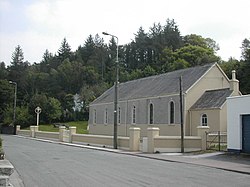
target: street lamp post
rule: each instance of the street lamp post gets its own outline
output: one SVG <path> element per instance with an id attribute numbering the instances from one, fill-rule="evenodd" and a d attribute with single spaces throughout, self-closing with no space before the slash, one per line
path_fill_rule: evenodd
<path id="1" fill-rule="evenodd" d="M 115 90 L 114 97 L 114 126 L 113 143 L 113 148 L 116 149 L 117 149 L 117 130 L 118 118 L 117 120 L 118 113 L 117 115 L 118 111 L 118 89 L 119 73 L 119 69 L 118 52 L 118 37 L 114 35 L 104 32 L 102 32 L 102 34 L 107 35 L 108 35 L 117 39 L 117 46 L 116 63 L 116 78 L 114 86 Z"/>
<path id="2" fill-rule="evenodd" d="M 16 133 L 16 122 L 15 124 L 16 118 L 16 107 L 17 93 L 17 83 L 12 81 L 9 81 L 9 83 L 14 85 L 15 86 L 14 93 L 14 105 L 13 120 L 14 130 L 13 134 L 15 135 Z"/>

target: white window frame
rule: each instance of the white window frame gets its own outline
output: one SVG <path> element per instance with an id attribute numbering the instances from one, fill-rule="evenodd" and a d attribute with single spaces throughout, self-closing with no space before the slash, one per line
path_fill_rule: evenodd
<path id="1" fill-rule="evenodd" d="M 208 126 L 208 117 L 206 113 L 203 113 L 201 116 L 200 125 L 203 126 Z"/>

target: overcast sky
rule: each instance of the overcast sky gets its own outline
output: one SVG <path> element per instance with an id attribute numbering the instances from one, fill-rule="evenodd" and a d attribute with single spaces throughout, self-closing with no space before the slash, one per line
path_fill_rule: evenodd
<path id="1" fill-rule="evenodd" d="M 90 34 L 94 35 L 98 33 L 107 41 L 111 39 L 101 35 L 102 31 L 108 32 L 119 37 L 119 44 L 130 43 L 141 25 L 147 33 L 154 22 L 164 25 L 167 18 L 174 19 L 179 27 L 182 36 L 189 34 L 196 34 L 214 39 L 221 47 L 217 54 L 227 61 L 230 56 L 240 60 L 241 54 L 241 44 L 244 38 L 250 38 L 250 0 L 156 0 L 0 0 L 0 62 L 4 61 L 9 66 L 12 54 L 16 46 L 20 45 L 23 50 L 25 60 L 32 62 L 40 62 L 46 49 L 55 54 L 59 48 L 65 36 L 73 51 L 75 51 L 79 45 L 83 45 L 86 39 Z"/>

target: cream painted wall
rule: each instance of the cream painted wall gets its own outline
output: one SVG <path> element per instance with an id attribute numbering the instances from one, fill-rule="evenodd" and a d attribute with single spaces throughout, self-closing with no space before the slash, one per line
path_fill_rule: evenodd
<path id="1" fill-rule="evenodd" d="M 129 136 L 129 128 L 132 126 L 138 127 L 141 129 L 140 136 L 142 137 L 146 137 L 147 135 L 147 128 L 150 127 L 159 127 L 161 136 L 169 136 L 173 135 L 177 136 L 180 135 L 180 130 L 181 132 L 180 125 L 181 124 L 170 124 L 172 125 L 164 124 L 156 124 L 152 125 L 146 124 L 137 124 L 133 125 L 129 124 L 121 124 L 119 125 L 118 126 L 118 136 Z M 100 124 L 92 125 L 94 124 L 89 124 L 89 134 L 104 135 L 113 135 L 113 124 L 109 124 L 105 125 L 104 124 Z"/>
<path id="2" fill-rule="evenodd" d="M 230 87 L 229 80 L 223 72 L 222 74 L 222 72 L 218 66 L 218 65 L 215 64 L 193 87 L 189 90 L 188 91 L 185 98 L 185 109 L 184 113 L 186 117 L 185 120 L 186 127 L 185 130 L 186 130 L 185 134 L 188 135 L 192 135 L 191 130 L 192 127 L 189 126 L 193 123 L 190 124 L 190 115 L 188 115 L 188 111 L 193 104 L 197 101 L 206 90 L 213 90 L 217 89 L 228 88 Z"/>
<path id="3" fill-rule="evenodd" d="M 190 111 L 191 118 L 192 118 L 191 122 L 192 126 L 191 131 L 191 136 L 197 136 L 197 126 L 200 126 L 201 124 L 201 116 L 204 114 L 208 115 L 207 116 L 208 125 L 210 128 L 209 132 L 210 131 L 219 131 L 220 129 L 220 109 L 214 109 L 210 110 L 203 110 L 195 111 L 197 110 Z"/>
<path id="4" fill-rule="evenodd" d="M 196 127 L 201 124 L 201 118 L 202 114 L 207 114 L 208 116 L 208 126 L 210 127 L 210 131 L 217 131 L 226 132 L 227 130 L 227 109 L 226 102 L 221 109 L 213 109 L 207 110 L 209 109 L 203 110 L 194 110 L 190 111 L 190 117 L 192 126 L 192 130 L 191 135 L 197 135 L 197 131 Z"/>

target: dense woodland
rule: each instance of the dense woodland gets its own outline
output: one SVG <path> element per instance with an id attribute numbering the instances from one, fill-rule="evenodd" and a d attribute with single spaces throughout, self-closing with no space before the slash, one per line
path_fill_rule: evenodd
<path id="1" fill-rule="evenodd" d="M 88 105 L 92 101 L 107 89 L 112 86 L 115 79 L 116 48 L 117 47 L 115 38 L 111 38 L 108 44 L 104 43 L 103 36 L 97 35 L 89 35 L 83 44 L 79 46 L 76 51 L 72 51 L 71 47 L 66 38 L 63 39 L 61 45 L 56 54 L 53 54 L 46 49 L 40 62 L 32 63 L 25 61 L 24 52 L 19 44 L 12 53 L 12 60 L 10 65 L 6 67 L 4 62 L 0 62 L 0 123 L 5 125 L 11 124 L 13 120 L 14 85 L 9 83 L 10 80 L 17 83 L 17 98 L 16 119 L 15 123 L 24 126 L 36 123 L 34 109 L 38 106 L 42 107 L 41 120 L 42 123 L 51 123 L 57 121 L 84 120 L 88 120 Z M 154 23 L 147 33 L 141 26 L 135 35 L 134 40 L 125 45 L 119 45 L 119 81 L 122 82 L 148 76 L 169 72 L 175 70 L 214 62 L 218 62 L 229 77 L 231 79 L 231 70 L 235 69 L 237 72 L 237 77 L 240 81 L 240 89 L 243 94 L 250 93 L 250 38 L 242 39 L 242 58 L 238 60 L 231 58 L 227 61 L 223 61 L 215 54 L 219 50 L 219 46 L 212 38 L 207 38 L 194 34 L 183 36 L 174 20 L 167 19 L 164 25 Z"/>

